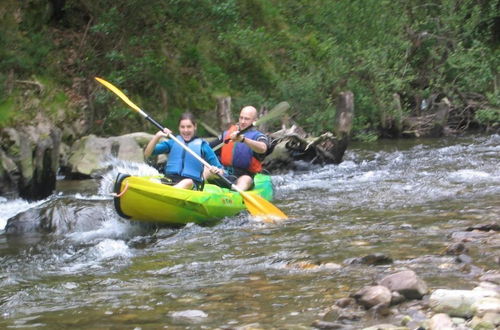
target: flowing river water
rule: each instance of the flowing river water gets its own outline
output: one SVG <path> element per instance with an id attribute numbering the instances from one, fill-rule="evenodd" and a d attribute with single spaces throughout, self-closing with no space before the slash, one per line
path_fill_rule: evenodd
<path id="1" fill-rule="evenodd" d="M 0 233 L 0 328 L 170 329 L 255 328 L 308 329 L 324 310 L 342 298 L 394 271 L 412 268 L 431 288 L 471 289 L 477 281 L 477 274 L 442 253 L 451 242 L 451 236 L 469 226 L 495 221 L 500 218 L 500 135 L 430 140 L 381 141 L 375 144 L 349 146 L 343 163 L 272 176 L 276 191 L 274 203 L 291 218 L 280 224 L 264 224 L 253 220 L 246 214 L 224 219 L 210 228 L 191 225 L 181 228 L 159 228 L 122 220 L 115 214 L 109 194 L 114 176 L 119 170 L 135 174 L 147 174 L 155 171 L 147 166 L 113 161 L 113 167 L 102 180 L 60 181 L 56 193 L 44 201 L 34 202 L 0 199 L 0 229 L 4 228 L 8 218 L 15 217 L 23 229 L 17 234 Z M 476 270 L 498 270 L 498 244 L 472 244 L 469 254 Z M 368 265 L 348 261 L 375 253 L 391 258 L 394 262 L 380 265 Z M 374 322 L 362 319 L 358 324 L 359 329 Z"/>

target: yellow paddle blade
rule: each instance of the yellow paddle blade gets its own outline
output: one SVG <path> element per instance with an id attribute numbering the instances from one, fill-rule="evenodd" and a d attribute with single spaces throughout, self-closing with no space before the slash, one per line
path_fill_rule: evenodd
<path id="1" fill-rule="evenodd" d="M 287 215 L 271 203 L 263 198 L 257 195 L 248 192 L 240 191 L 240 193 L 244 200 L 246 206 L 251 215 L 262 218 L 264 222 L 274 222 L 277 220 L 283 220 L 288 219 Z"/>
<path id="2" fill-rule="evenodd" d="M 109 82 L 101 78 L 97 77 L 95 77 L 95 81 L 96 80 L 103 85 L 113 92 L 118 96 L 126 103 L 131 107 L 137 111 L 141 113 L 143 113 L 143 111 L 135 104 L 120 90 L 119 89 Z"/>

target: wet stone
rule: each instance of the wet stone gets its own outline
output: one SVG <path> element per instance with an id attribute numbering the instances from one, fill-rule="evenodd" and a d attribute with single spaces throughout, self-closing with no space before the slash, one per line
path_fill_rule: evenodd
<path id="1" fill-rule="evenodd" d="M 473 259 L 469 256 L 465 254 L 461 254 L 455 258 L 455 260 L 457 263 L 461 263 L 470 264 L 473 262 Z"/>
<path id="2" fill-rule="evenodd" d="M 393 263 L 393 259 L 385 255 L 378 253 L 374 253 L 376 254 L 372 254 L 361 257 L 355 258 L 349 258 L 345 260 L 344 261 L 345 264 L 356 264 L 377 265 L 389 264 Z"/>
<path id="3" fill-rule="evenodd" d="M 411 270 L 406 270 L 408 271 L 403 271 L 393 274 L 387 276 L 382 279 L 379 284 L 388 288 L 392 291 L 397 291 L 408 299 L 420 299 L 427 293 L 428 289 L 426 283 L 422 280 Z"/>
<path id="4" fill-rule="evenodd" d="M 478 230 L 481 231 L 500 231 L 500 223 L 496 222 L 492 222 L 490 223 L 476 224 L 476 225 L 469 227 L 465 230 L 470 231 Z"/>
<path id="5" fill-rule="evenodd" d="M 468 249 L 466 245 L 462 242 L 457 242 L 459 243 L 453 243 L 446 248 L 445 253 L 447 255 L 459 255 L 463 253 L 467 253 L 468 251 Z"/>

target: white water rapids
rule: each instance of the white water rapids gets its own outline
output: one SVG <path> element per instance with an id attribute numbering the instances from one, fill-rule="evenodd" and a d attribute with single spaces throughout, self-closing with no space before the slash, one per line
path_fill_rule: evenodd
<path id="1" fill-rule="evenodd" d="M 0 327 L 14 327 L 147 328 L 175 327 L 210 328 L 230 328 L 254 324 L 267 328 L 308 327 L 321 311 L 360 287 L 389 272 L 407 267 L 416 271 L 431 287 L 467 288 L 476 278 L 475 272 L 499 268 L 493 262 L 496 253 L 494 239 L 469 246 L 473 264 L 469 270 L 441 253 L 455 234 L 474 224 L 496 221 L 500 218 L 500 135 L 431 140 L 384 141 L 369 145 L 352 145 L 341 164 L 314 168 L 309 171 L 272 176 L 276 191 L 274 204 L 290 216 L 289 220 L 277 226 L 252 221 L 246 214 L 222 221 L 211 228 L 192 225 L 176 229 L 147 226 L 120 219 L 114 211 L 110 194 L 117 172 L 139 175 L 156 174 L 156 170 L 146 165 L 111 161 L 112 170 L 97 182 L 59 182 L 57 192 L 45 200 L 32 203 L 0 198 L 0 230 L 12 218 L 23 224 L 24 232 L 16 235 L 0 232 Z M 381 253 L 393 259 L 393 264 L 376 266 L 346 264 L 346 260 L 372 254 Z M 38 223 L 46 224 L 35 230 Z"/>

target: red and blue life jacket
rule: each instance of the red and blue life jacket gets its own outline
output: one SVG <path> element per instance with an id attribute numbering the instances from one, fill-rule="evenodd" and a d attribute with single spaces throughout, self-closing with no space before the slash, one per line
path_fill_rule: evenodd
<path id="1" fill-rule="evenodd" d="M 228 166 L 245 170 L 251 173 L 258 173 L 262 171 L 262 164 L 256 157 L 255 159 L 252 149 L 243 143 L 237 142 L 236 143 L 231 140 L 221 148 L 221 162 L 224 166 Z M 250 130 L 243 133 L 244 137 L 250 139 L 255 140 L 263 134 L 256 130 Z M 223 140 L 226 140 L 233 132 L 238 131 L 238 127 L 233 124 L 223 135 Z"/>

